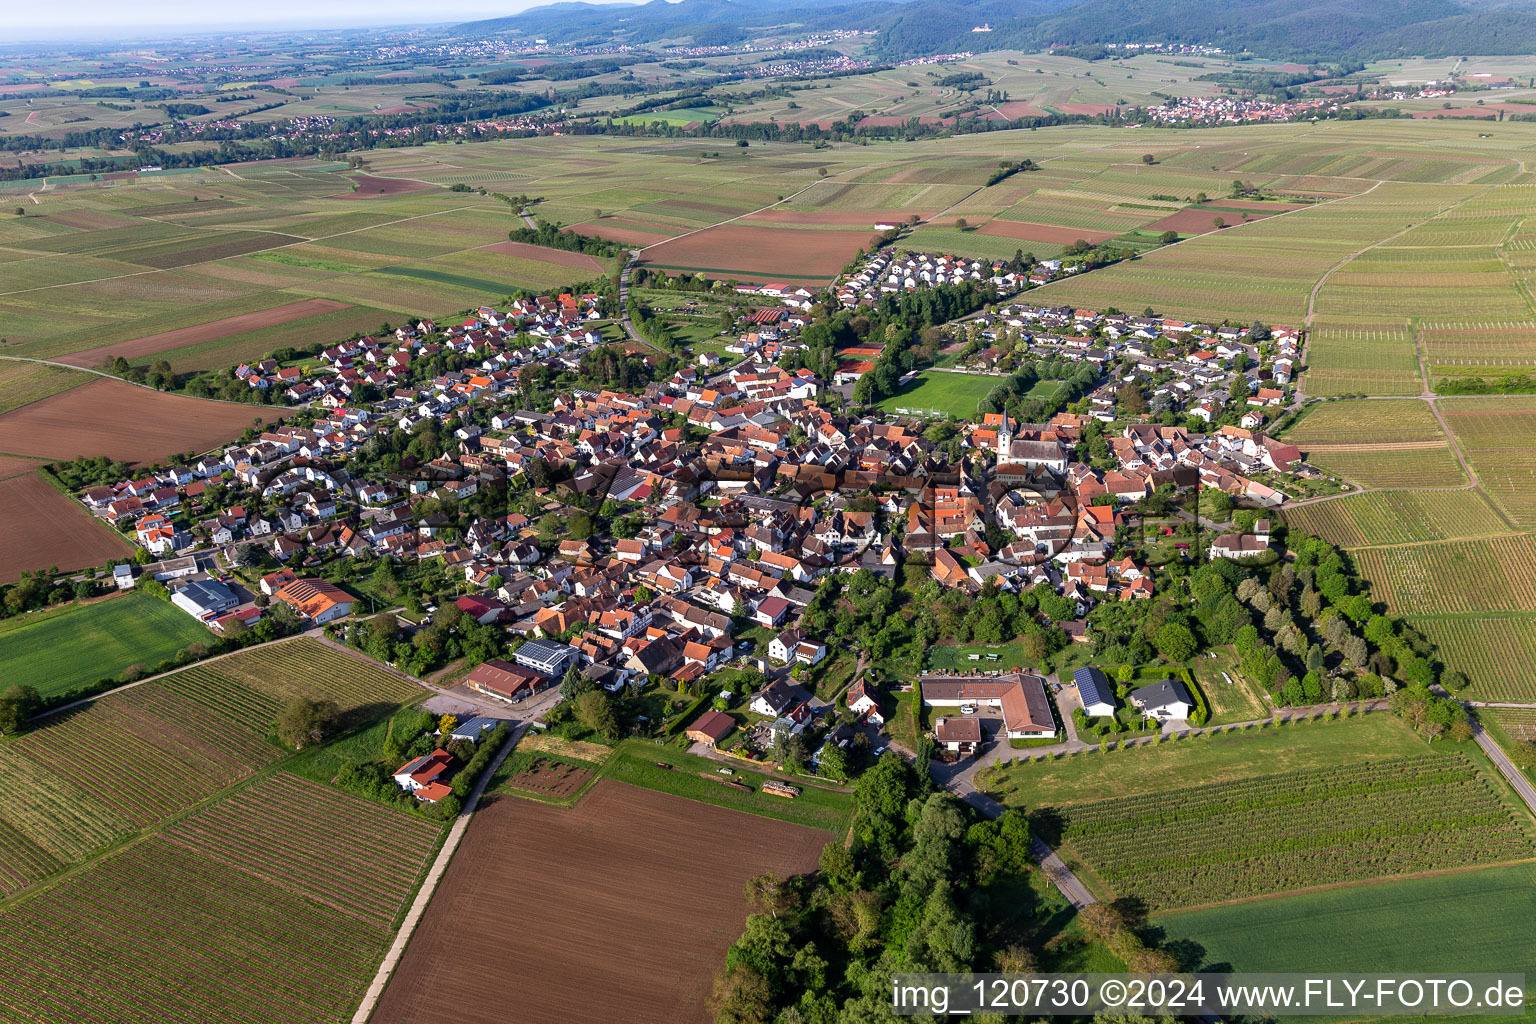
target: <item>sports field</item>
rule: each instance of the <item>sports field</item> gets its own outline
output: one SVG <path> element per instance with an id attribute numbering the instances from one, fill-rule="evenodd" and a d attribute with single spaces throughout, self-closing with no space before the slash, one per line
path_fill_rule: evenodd
<path id="1" fill-rule="evenodd" d="M 7 620 L 0 624 L 0 680 L 36 687 L 45 697 L 116 675 L 135 664 L 148 671 L 191 643 L 208 643 L 212 636 L 206 628 L 176 606 L 142 594 L 130 593 L 86 604 Z"/>
<path id="2" fill-rule="evenodd" d="M 958 418 L 973 419 L 977 417 L 977 404 L 989 393 L 1006 382 L 1007 378 L 1002 376 L 936 371 L 929 371 L 920 375 L 916 382 L 881 402 L 878 407 L 883 411 L 901 414 L 951 416 Z"/>

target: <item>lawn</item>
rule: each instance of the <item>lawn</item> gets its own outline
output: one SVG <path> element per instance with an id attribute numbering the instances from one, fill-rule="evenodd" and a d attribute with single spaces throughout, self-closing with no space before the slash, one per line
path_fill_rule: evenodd
<path id="1" fill-rule="evenodd" d="M 1005 377 L 962 373 L 929 371 L 920 375 L 916 382 L 882 402 L 878 406 L 882 411 L 900 413 L 905 412 L 921 415 L 975 418 L 979 401 L 995 388 L 1007 382 Z"/>
<path id="2" fill-rule="evenodd" d="M 1186 962 L 1198 961 L 1203 968 L 1257 972 L 1308 969 L 1385 972 L 1498 970 L 1536 974 L 1536 865 L 1522 864 L 1270 899 L 1164 916 L 1155 921 Z"/>
<path id="3" fill-rule="evenodd" d="M 1018 669 L 1039 670 L 1024 655 L 1021 642 L 1014 642 L 994 645 L 984 644 L 956 645 L 943 644 L 928 648 L 928 668 L 939 671 L 975 671 L 1001 669 Z M 971 655 L 977 656 L 977 660 L 971 661 Z"/>
<path id="4" fill-rule="evenodd" d="M 177 607 L 142 594 L 134 593 L 41 615 L 24 616 L 0 626 L 0 680 L 35 687 L 46 697 L 117 674 L 135 663 L 150 670 L 192 642 L 210 642 L 209 631 Z"/>
<path id="5" fill-rule="evenodd" d="M 759 792 L 764 776 L 740 767 L 730 779 L 752 787 L 753 793 L 734 789 L 714 780 L 728 778 L 717 773 L 721 763 L 681 752 L 674 746 L 630 740 L 622 743 L 603 771 L 604 776 L 645 788 L 789 822 L 840 832 L 847 822 L 852 809 L 852 795 L 819 788 L 801 781 L 794 782 L 803 790 L 794 800 Z M 657 761 L 675 766 L 670 770 L 659 767 Z M 701 777 L 701 771 L 711 777 Z"/>
<path id="6" fill-rule="evenodd" d="M 1007 805 L 1031 809 L 1049 805 L 1062 806 L 1177 789 L 1194 783 L 1209 784 L 1309 767 L 1356 763 L 1370 758 L 1404 756 L 1425 752 L 1424 743 L 1399 721 L 1386 714 L 1374 713 L 1351 719 L 1272 726 L 1203 738 L 1199 737 L 1100 753 L 1090 752 L 1033 763 L 1013 763 L 978 780 L 981 788 Z"/>
<path id="7" fill-rule="evenodd" d="M 1198 657 L 1193 661 L 1192 672 L 1210 707 L 1211 714 L 1209 724 L 1216 725 L 1261 719 L 1269 715 L 1270 709 L 1250 682 L 1237 669 L 1238 659 L 1231 647 L 1223 647 L 1214 651 L 1215 657 Z"/>

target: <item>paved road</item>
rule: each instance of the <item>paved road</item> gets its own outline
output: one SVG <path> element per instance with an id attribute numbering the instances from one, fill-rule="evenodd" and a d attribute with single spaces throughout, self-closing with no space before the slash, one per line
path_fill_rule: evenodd
<path id="1" fill-rule="evenodd" d="M 1472 723 L 1475 738 L 1478 744 L 1530 810 L 1536 816 L 1536 785 L 1510 761 L 1502 749 L 1486 732 L 1473 716 Z"/>
<path id="2" fill-rule="evenodd" d="M 620 276 L 619 290 L 620 322 L 631 340 L 658 351 L 662 351 L 641 335 L 635 327 L 630 317 L 628 301 L 629 284 L 631 273 L 640 255 L 640 250 L 631 250 Z"/>
<path id="3" fill-rule="evenodd" d="M 393 971 L 401 958 L 414 931 L 469 824 L 486 785 L 500 767 L 527 729 L 526 722 L 515 727 L 489 766 L 485 769 L 471 792 L 420 888 L 402 924 L 352 1019 L 353 1024 L 366 1024 Z"/>
<path id="4" fill-rule="evenodd" d="M 1092 894 L 1076 875 L 1061 861 L 1060 857 L 1039 838 L 1032 838 L 1032 850 L 1047 876 L 1059 889 L 1075 909 L 1081 910 L 1097 901 Z"/>

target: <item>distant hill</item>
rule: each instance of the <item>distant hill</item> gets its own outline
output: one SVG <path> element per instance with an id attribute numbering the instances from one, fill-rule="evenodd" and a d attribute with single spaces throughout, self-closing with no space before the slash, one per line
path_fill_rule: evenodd
<path id="1" fill-rule="evenodd" d="M 1220 0 L 853 0 L 824 6 L 805 0 L 654 0 L 641 4 L 557 3 L 512 16 L 458 26 L 465 35 L 516 35 L 566 43 L 689 41 L 701 45 L 729 44 L 757 38 L 766 29 L 796 28 L 808 32 L 839 28 L 876 30 L 875 51 L 892 59 L 942 52 L 1080 46 L 1133 42 L 1200 44 L 1303 60 L 1363 58 L 1408 54 L 1432 55 L 1536 53 L 1536 2 L 1529 0 Z M 993 28 L 988 34 L 970 31 L 984 22 Z"/>

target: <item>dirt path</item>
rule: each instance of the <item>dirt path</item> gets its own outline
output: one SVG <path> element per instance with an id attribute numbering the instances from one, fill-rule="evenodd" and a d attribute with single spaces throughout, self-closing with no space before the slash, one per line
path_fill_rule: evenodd
<path id="1" fill-rule="evenodd" d="M 415 929 L 466 831 L 486 785 L 500 768 L 529 726 L 521 722 L 511 733 L 491 763 L 483 772 L 468 797 L 459 816 L 455 821 L 436 858 L 421 885 L 403 922 L 352 1019 L 353 1024 L 365 1024 L 401 958 Z"/>

